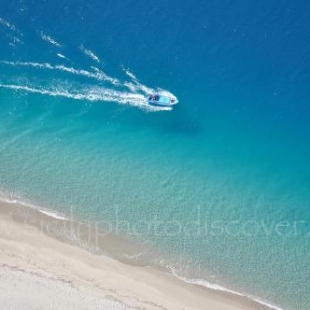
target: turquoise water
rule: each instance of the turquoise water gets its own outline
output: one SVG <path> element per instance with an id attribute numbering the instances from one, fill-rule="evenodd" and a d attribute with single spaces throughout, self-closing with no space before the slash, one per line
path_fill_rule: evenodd
<path id="1" fill-rule="evenodd" d="M 102 229 L 128 235 L 160 250 L 156 263 L 167 265 L 178 275 L 205 285 L 217 285 L 252 296 L 287 309 L 309 309 L 310 198 L 309 57 L 309 24 L 307 20 L 308 2 L 294 4 L 284 1 L 221 3 L 198 1 L 195 6 L 184 2 L 160 2 L 155 6 L 143 1 L 130 2 L 125 6 L 120 1 L 86 4 L 82 2 L 46 2 L 39 7 L 28 1 L 18 4 L 0 5 L 0 140 L 0 189 L 2 198 L 27 202 L 66 216 L 72 214 L 82 220 L 99 224 Z M 149 108 L 144 96 L 158 87 L 176 96 L 180 103 L 171 110 Z"/>

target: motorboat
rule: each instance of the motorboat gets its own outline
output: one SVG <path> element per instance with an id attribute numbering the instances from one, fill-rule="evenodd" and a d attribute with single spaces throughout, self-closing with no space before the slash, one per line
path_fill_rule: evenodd
<path id="1" fill-rule="evenodd" d="M 157 106 L 161 106 L 168 107 L 173 105 L 177 103 L 176 99 L 165 95 L 159 94 L 152 94 L 148 96 L 148 103 L 151 105 Z"/>

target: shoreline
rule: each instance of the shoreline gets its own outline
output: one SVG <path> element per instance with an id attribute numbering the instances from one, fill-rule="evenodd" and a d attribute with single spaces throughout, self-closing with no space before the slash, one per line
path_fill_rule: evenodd
<path id="1" fill-rule="evenodd" d="M 156 309 L 160 308 L 175 309 L 206 309 L 206 305 L 213 310 L 254 309 L 281 309 L 276 307 L 229 290 L 216 286 L 212 289 L 190 281 L 162 271 L 157 268 L 136 265 L 117 260 L 101 253 L 95 248 L 86 250 L 87 244 L 72 244 L 63 233 L 57 231 L 60 224 L 64 225 L 65 220 L 70 226 L 70 230 L 76 226 L 66 219 L 53 217 L 45 212 L 20 205 L 14 202 L 10 203 L 0 201 L 0 263 L 2 267 L 22 269 L 26 272 L 50 273 L 58 280 L 73 283 L 71 285 L 86 288 L 90 290 L 100 290 L 103 296 L 108 295 L 119 302 L 135 308 Z M 126 244 L 124 241 L 112 236 L 102 240 L 111 250 Z"/>

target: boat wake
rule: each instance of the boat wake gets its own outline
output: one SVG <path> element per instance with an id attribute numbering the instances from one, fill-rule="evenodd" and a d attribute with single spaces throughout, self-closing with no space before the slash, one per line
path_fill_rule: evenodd
<path id="1" fill-rule="evenodd" d="M 2 26 L 3 27 L 7 30 L 5 31 L 6 35 L 6 39 L 8 40 L 8 44 L 12 47 L 15 47 L 20 44 L 23 44 L 23 35 L 19 29 L 13 24 L 0 17 L 0 31 Z"/>
<path id="2" fill-rule="evenodd" d="M 60 86 L 52 85 L 49 87 L 42 88 L 37 86 L 27 85 L 1 84 L 0 83 L 0 87 L 14 90 L 18 91 L 22 91 L 30 93 L 34 93 L 51 96 L 58 97 L 64 97 L 76 100 L 84 100 L 92 102 L 97 102 L 102 101 L 113 102 L 121 104 L 128 104 L 142 108 L 149 111 L 170 110 L 166 108 L 159 108 L 161 109 L 150 107 L 147 103 L 144 103 L 145 99 L 143 95 L 129 93 L 108 89 L 101 87 L 86 87 L 78 91 L 73 89 L 71 90 L 61 85 Z"/>
<path id="3" fill-rule="evenodd" d="M 42 32 L 41 31 L 41 36 L 42 40 L 43 40 L 52 44 L 53 45 L 55 45 L 57 47 L 61 47 L 61 44 L 59 43 L 54 39 L 50 36 Z"/>
<path id="4" fill-rule="evenodd" d="M 31 62 L 24 62 L 0 61 L 0 67 L 10 67 L 10 76 L 0 77 L 0 87 L 13 90 L 57 97 L 64 97 L 76 100 L 82 100 L 92 102 L 110 102 L 137 107 L 147 111 L 155 112 L 156 111 L 169 111 L 172 107 L 154 107 L 149 105 L 146 96 L 151 93 L 160 92 L 165 92 L 172 97 L 176 97 L 169 92 L 161 89 L 155 89 L 148 87 L 140 82 L 128 69 L 125 72 L 129 80 L 121 81 L 120 79 L 112 77 L 96 67 L 92 66 L 91 70 L 79 69 L 58 64 Z M 20 70 L 21 67 L 28 67 L 27 75 L 21 77 Z M 55 75 L 59 71 L 62 75 Z M 16 74 L 13 73 L 16 69 Z"/>
<path id="5" fill-rule="evenodd" d="M 136 76 L 127 69 L 119 70 L 122 79 L 114 77 L 107 74 L 102 70 L 103 64 L 98 54 L 81 44 L 77 47 L 76 54 L 81 53 L 88 58 L 91 62 L 88 68 L 76 68 L 72 66 L 72 62 L 68 56 L 66 48 L 58 40 L 54 38 L 54 34 L 48 34 L 44 31 L 37 29 L 33 35 L 46 44 L 42 45 L 43 50 L 48 42 L 49 46 L 48 54 L 54 53 L 55 59 L 55 63 L 45 62 L 23 61 L 10 61 L 0 60 L 0 88 L 10 89 L 14 91 L 30 93 L 34 93 L 46 96 L 63 97 L 92 102 L 110 102 L 137 107 L 147 111 L 169 111 L 172 107 L 159 107 L 149 106 L 147 98 L 149 94 L 158 93 L 166 94 L 177 102 L 177 98 L 168 91 L 149 87 L 140 82 Z M 11 49 L 15 49 L 18 44 L 24 44 L 25 35 L 13 24 L 0 16 L 0 26 L 6 35 L 8 43 Z"/>
<path id="6" fill-rule="evenodd" d="M 81 50 L 86 56 L 95 61 L 98 63 L 100 63 L 100 59 L 99 58 L 95 53 L 88 49 L 86 49 L 82 44 L 80 47 Z"/>

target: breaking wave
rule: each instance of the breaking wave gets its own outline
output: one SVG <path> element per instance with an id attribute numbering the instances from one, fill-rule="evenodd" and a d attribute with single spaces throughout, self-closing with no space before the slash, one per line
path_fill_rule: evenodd
<path id="1" fill-rule="evenodd" d="M 237 296 L 251 300 L 272 310 L 284 310 L 278 306 L 275 305 L 265 301 L 259 298 L 245 294 L 240 293 L 236 291 L 229 289 L 217 284 L 211 283 L 205 280 L 201 279 L 190 279 L 179 275 L 171 268 L 169 268 L 173 275 L 180 280 L 190 284 L 201 286 L 210 290 L 223 292 L 229 294 L 236 296 Z"/>

